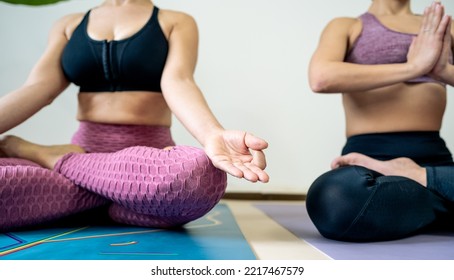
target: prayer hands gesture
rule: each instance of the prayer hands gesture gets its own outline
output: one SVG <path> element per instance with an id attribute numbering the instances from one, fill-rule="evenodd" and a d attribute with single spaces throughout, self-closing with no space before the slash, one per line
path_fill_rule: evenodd
<path id="1" fill-rule="evenodd" d="M 452 60 L 451 53 L 451 17 L 444 14 L 444 6 L 439 2 L 434 2 L 433 4 L 425 9 L 423 19 L 419 33 L 414 39 L 408 53 L 407 58 L 409 64 L 418 76 L 428 74 L 440 81 L 445 82 L 449 65 Z"/>

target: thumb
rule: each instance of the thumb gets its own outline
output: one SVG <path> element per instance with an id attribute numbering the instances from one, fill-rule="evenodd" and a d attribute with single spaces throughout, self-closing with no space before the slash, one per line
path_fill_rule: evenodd
<path id="1" fill-rule="evenodd" d="M 244 139 L 244 142 L 247 147 L 254 150 L 262 150 L 267 148 L 268 147 L 268 143 L 264 140 L 258 137 L 257 137 L 250 133 L 246 132 Z"/>

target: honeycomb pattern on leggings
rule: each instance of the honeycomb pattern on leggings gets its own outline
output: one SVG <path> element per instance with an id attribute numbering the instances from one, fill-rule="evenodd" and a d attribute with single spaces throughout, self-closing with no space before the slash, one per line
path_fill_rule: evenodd
<path id="1" fill-rule="evenodd" d="M 158 219 L 157 223 L 176 224 L 182 224 L 201 217 L 214 207 L 224 194 L 227 182 L 226 173 L 214 167 L 204 151 L 198 148 L 186 146 L 176 146 L 169 150 L 138 146 L 125 149 L 115 153 L 68 154 L 56 165 L 56 170 L 80 186 L 109 199 L 129 210 L 125 215 L 120 215 L 117 209 L 114 219 L 123 221 L 132 216 L 130 211 L 140 214 L 150 215 L 151 220 Z M 150 221 L 150 225 L 156 221 Z"/>
<path id="2" fill-rule="evenodd" d="M 0 167 L 7 166 L 31 166 L 40 167 L 40 165 L 31 161 L 23 159 L 13 158 L 0 158 Z"/>
<path id="3" fill-rule="evenodd" d="M 65 216 L 105 204 L 107 201 L 101 197 L 78 187 L 61 175 L 47 169 L 40 167 L 33 163 L 18 159 L 6 159 L 2 158 L 0 161 L 0 231 L 5 231 L 10 230 L 54 220 Z"/>
<path id="4" fill-rule="evenodd" d="M 113 204 L 110 209 L 110 215 L 117 222 L 141 226 L 166 227 L 181 225 L 204 215 L 219 201 L 225 190 L 227 174 L 213 167 L 202 150 L 188 147 L 175 147 L 170 152 L 149 148 L 150 145 L 159 148 L 174 145 L 169 127 L 117 125 L 81 122 L 79 129 L 74 135 L 72 143 L 80 145 L 89 152 L 114 152 L 134 145 L 147 147 L 130 148 L 117 154 L 96 155 L 97 165 L 115 168 L 97 171 L 86 166 L 88 162 L 75 160 L 72 164 L 73 172 L 67 169 L 68 173 L 78 173 L 77 179 L 85 177 L 82 171 L 87 171 L 87 178 L 92 178 L 94 188 L 87 185 L 87 189 L 98 191 L 118 202 Z M 105 204 L 109 201 L 74 184 L 68 179 L 54 171 L 42 168 L 37 164 L 23 159 L 7 158 L 0 158 L 0 230 L 4 231 L 47 222 Z M 141 161 L 140 169 L 149 170 L 140 176 L 135 173 Z M 116 181 L 122 182 L 119 189 Z M 121 170 L 127 171 L 121 176 Z M 73 157 L 69 155 L 62 160 Z M 104 182 L 100 187 L 99 182 Z"/>

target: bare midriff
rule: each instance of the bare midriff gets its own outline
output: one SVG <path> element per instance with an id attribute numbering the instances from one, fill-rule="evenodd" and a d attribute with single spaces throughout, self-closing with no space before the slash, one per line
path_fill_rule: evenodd
<path id="1" fill-rule="evenodd" d="M 346 130 L 347 136 L 361 134 L 391 132 L 416 131 L 439 131 L 441 127 L 447 100 L 446 87 L 440 84 L 434 83 L 402 83 L 378 89 L 363 92 L 343 93 L 343 103 L 345 111 L 346 121 Z"/>
<path id="2" fill-rule="evenodd" d="M 154 125 L 171 127 L 171 112 L 165 101 L 164 96 L 160 93 L 141 91 L 125 91 L 123 92 L 103 92 L 89 93 L 87 92 L 79 93 L 78 98 L 79 104 L 77 117 L 79 121 L 86 121 L 111 124 L 146 125 L 154 126 Z"/>

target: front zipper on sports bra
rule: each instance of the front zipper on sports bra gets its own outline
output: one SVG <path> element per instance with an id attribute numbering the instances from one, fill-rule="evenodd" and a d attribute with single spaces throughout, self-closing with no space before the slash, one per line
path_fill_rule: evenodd
<path id="1" fill-rule="evenodd" d="M 109 41 L 105 40 L 103 41 L 102 52 L 102 61 L 104 76 L 105 79 L 109 82 L 110 86 L 110 91 L 114 92 L 115 91 L 117 90 L 117 76 L 118 78 L 117 71 L 115 61 L 115 50 L 114 52 L 115 42 L 113 41 Z"/>

